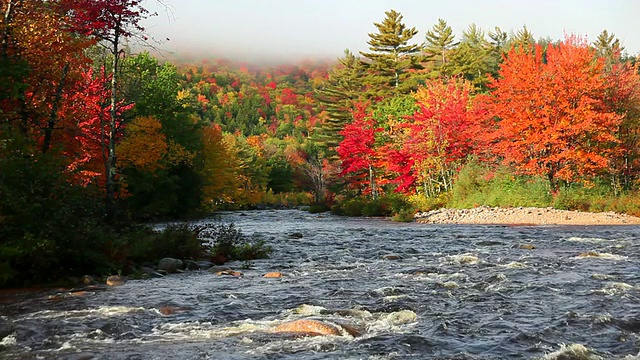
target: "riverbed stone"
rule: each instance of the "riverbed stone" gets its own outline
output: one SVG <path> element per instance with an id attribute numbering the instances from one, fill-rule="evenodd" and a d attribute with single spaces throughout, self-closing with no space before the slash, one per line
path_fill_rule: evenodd
<path id="1" fill-rule="evenodd" d="M 106 284 L 109 286 L 120 286 L 125 284 L 126 280 L 127 279 L 123 276 L 119 275 L 114 275 L 107 277 L 106 282 Z"/>
<path id="2" fill-rule="evenodd" d="M 92 276 L 88 275 L 84 275 L 80 280 L 80 283 L 83 285 L 93 285 L 96 283 L 94 278 Z"/>
<path id="3" fill-rule="evenodd" d="M 200 269 L 204 269 L 203 270 L 211 268 L 213 265 L 213 263 L 209 261 L 198 261 L 196 262 Z"/>
<path id="4" fill-rule="evenodd" d="M 161 259 L 157 266 L 159 270 L 163 270 L 169 273 L 174 273 L 178 270 L 183 268 L 183 263 L 181 260 L 173 258 L 168 257 L 166 258 Z"/>
<path id="5" fill-rule="evenodd" d="M 214 274 L 220 272 L 224 271 L 231 270 L 231 268 L 227 266 L 213 266 L 209 268 L 209 272 L 214 273 Z"/>
<path id="6" fill-rule="evenodd" d="M 312 336 L 324 336 L 331 335 L 338 336 L 342 335 L 339 328 L 331 324 L 316 320 L 308 319 L 302 319 L 284 323 L 272 328 L 272 332 L 281 333 L 297 333 Z"/>
<path id="7" fill-rule="evenodd" d="M 299 239 L 303 237 L 303 234 L 300 232 L 294 232 L 288 235 L 290 236 L 288 237 L 292 238 Z"/>
<path id="8" fill-rule="evenodd" d="M 196 262 L 192 260 L 185 260 L 184 263 L 184 268 L 187 270 L 200 270 L 200 267 L 197 262 Z"/>
<path id="9" fill-rule="evenodd" d="M 284 275 L 280 272 L 269 272 L 265 274 L 262 276 L 265 278 L 279 278 L 283 276 Z"/>
<path id="10" fill-rule="evenodd" d="M 152 268 L 146 267 L 143 266 L 141 269 L 142 272 L 147 275 L 151 278 L 161 278 L 165 276 Z"/>
<path id="11" fill-rule="evenodd" d="M 536 246 L 532 244 L 520 244 L 518 247 L 521 249 L 531 250 L 536 249 Z"/>
<path id="12" fill-rule="evenodd" d="M 215 273 L 215 274 L 219 276 L 230 276 L 239 277 L 243 275 L 241 272 L 233 270 L 226 270 Z"/>
<path id="13" fill-rule="evenodd" d="M 386 254 L 382 256 L 382 259 L 387 260 L 393 261 L 397 260 L 401 260 L 403 258 L 399 255 L 395 254 Z"/>

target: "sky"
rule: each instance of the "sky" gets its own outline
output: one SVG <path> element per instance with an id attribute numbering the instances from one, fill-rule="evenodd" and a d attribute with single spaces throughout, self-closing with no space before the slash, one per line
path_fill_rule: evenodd
<path id="1" fill-rule="evenodd" d="M 346 48 L 354 52 L 367 50 L 368 33 L 377 32 L 373 22 L 381 22 L 385 17 L 385 12 L 392 9 L 401 13 L 405 24 L 418 30 L 414 43 L 423 43 L 426 32 L 441 18 L 447 21 L 458 39 L 472 22 L 487 32 L 498 25 L 503 31 L 514 32 L 526 25 L 536 39 L 549 37 L 554 40 L 563 39 L 565 32 L 585 36 L 590 43 L 605 29 L 617 37 L 630 55 L 640 55 L 640 0 L 461 0 L 188 0 L 162 0 L 166 7 L 159 5 L 158 0 L 146 0 L 144 6 L 152 12 L 157 11 L 159 15 L 146 20 L 145 25 L 148 33 L 156 39 L 171 39 L 159 45 L 162 50 L 170 51 L 177 55 L 198 55 L 249 61 L 294 61 L 304 59 L 334 59 L 341 56 Z"/>

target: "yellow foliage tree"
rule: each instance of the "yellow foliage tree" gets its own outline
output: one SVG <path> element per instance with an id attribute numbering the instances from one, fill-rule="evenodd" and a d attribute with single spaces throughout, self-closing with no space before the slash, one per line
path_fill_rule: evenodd
<path id="1" fill-rule="evenodd" d="M 188 151 L 182 146 L 172 141 L 167 141 L 166 135 L 162 131 L 162 125 L 155 117 L 138 117 L 127 126 L 125 139 L 120 144 L 118 154 L 120 164 L 123 168 L 130 167 L 141 171 L 154 172 L 158 170 L 167 168 L 170 165 L 177 165 L 181 163 L 185 163 L 190 164 L 193 160 L 194 154 Z"/>
<path id="2" fill-rule="evenodd" d="M 238 162 L 235 153 L 228 144 L 224 141 L 221 129 L 218 125 L 212 125 L 203 129 L 203 133 L 202 137 L 203 143 L 203 164 L 202 173 L 205 183 L 203 190 L 203 207 L 213 210 L 224 204 L 229 204 L 234 202 L 238 198 L 240 185 L 237 176 Z"/>

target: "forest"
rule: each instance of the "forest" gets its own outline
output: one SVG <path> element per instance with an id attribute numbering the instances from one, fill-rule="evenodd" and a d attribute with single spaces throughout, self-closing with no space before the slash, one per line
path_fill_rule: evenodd
<path id="1" fill-rule="evenodd" d="M 311 211 L 329 211 L 345 215 L 390 216 L 399 221 L 412 221 L 414 213 L 440 207 L 533 206 L 592 211 L 615 211 L 640 216 L 640 79 L 637 57 L 629 56 L 614 35 L 605 30 L 593 41 L 572 33 L 561 39 L 537 38 L 525 27 L 507 32 L 497 27 L 486 31 L 471 23 L 459 37 L 443 18 L 423 33 L 404 23 L 402 14 L 390 9 L 374 24 L 377 30 L 369 35 L 369 52 L 346 52 L 333 62 L 305 61 L 295 64 L 265 65 L 218 59 L 188 59 L 152 56 L 160 45 L 147 36 L 141 22 L 151 16 L 140 0 L 0 0 L 3 16 L 0 25 L 0 285 L 50 281 L 63 276 L 120 271 L 133 259 L 145 259 L 139 241 L 156 242 L 163 236 L 138 226 L 147 222 L 195 218 L 223 210 L 306 206 Z M 192 233 L 177 231 L 179 239 L 191 239 Z M 176 245 L 182 240 L 165 240 Z"/>

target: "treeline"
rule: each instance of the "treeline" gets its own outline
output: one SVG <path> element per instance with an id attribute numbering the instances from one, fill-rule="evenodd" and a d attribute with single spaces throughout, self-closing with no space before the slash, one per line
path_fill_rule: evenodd
<path id="1" fill-rule="evenodd" d="M 590 207 L 596 194 L 601 200 L 599 209 L 612 208 L 610 198 L 627 199 L 615 210 L 640 212 L 635 195 L 638 186 L 640 87 L 636 59 L 627 57 L 615 36 L 604 31 L 592 44 L 573 34 L 560 41 L 537 39 L 525 28 L 509 34 L 497 28 L 487 32 L 471 24 L 458 39 L 443 19 L 421 37 L 417 29 L 406 26 L 400 13 L 390 10 L 369 37 L 370 51 L 356 55 L 347 50 L 334 64 L 308 63 L 267 67 L 208 59 L 198 64 L 160 61 L 147 53 L 132 53 L 128 42 L 151 43 L 140 24 L 149 14 L 138 0 L 97 1 L 93 0 L 0 0 L 3 17 L 0 24 L 0 249 L 0 284 L 15 279 L 48 280 L 43 274 L 77 273 L 100 266 L 107 272 L 126 265 L 140 231 L 132 230 L 137 222 L 191 217 L 226 209 L 248 208 L 265 205 L 294 206 L 312 203 L 314 211 L 331 208 L 339 213 L 377 215 L 400 213 L 411 219 L 413 212 L 435 206 L 518 205 L 552 205 L 577 208 Z M 530 197 L 498 197 L 496 194 L 530 193 Z"/>
<path id="2" fill-rule="evenodd" d="M 562 40 L 541 39 L 536 41 L 526 27 L 509 34 L 497 28 L 487 32 L 472 24 L 457 38 L 445 20 L 440 19 L 420 41 L 417 30 L 406 26 L 398 12 L 390 10 L 381 23 L 374 23 L 378 31 L 369 35 L 369 51 L 356 56 L 347 50 L 316 93 L 326 112 L 326 118 L 321 129 L 327 154 L 335 154 L 344 183 L 337 197 L 347 203 L 352 199 L 360 199 L 360 205 L 397 192 L 410 201 L 407 212 L 436 206 L 521 205 L 552 206 L 585 210 L 614 210 L 640 214 L 637 195 L 639 169 L 640 81 L 636 59 L 626 55 L 618 40 L 605 29 L 592 44 L 577 35 L 568 35 Z M 510 196 L 517 191 L 528 195 Z"/>

